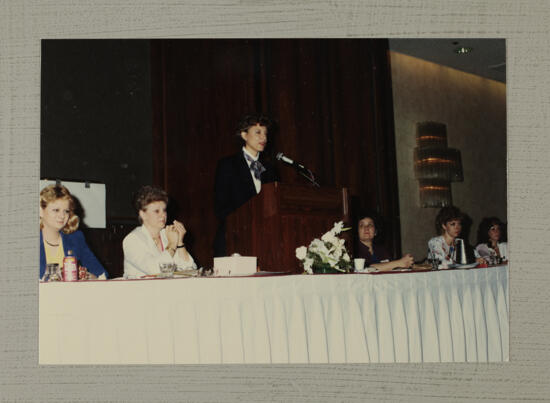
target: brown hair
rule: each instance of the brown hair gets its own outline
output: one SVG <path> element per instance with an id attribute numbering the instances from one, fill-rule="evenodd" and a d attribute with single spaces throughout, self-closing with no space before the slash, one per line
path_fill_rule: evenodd
<path id="1" fill-rule="evenodd" d="M 74 212 L 75 203 L 73 198 L 67 188 L 59 184 L 52 185 L 44 187 L 40 193 L 40 208 L 45 209 L 49 203 L 59 200 L 68 200 L 69 204 L 69 218 L 66 225 L 61 230 L 66 234 L 72 233 L 78 229 L 80 219 Z M 44 228 L 41 220 L 40 219 L 40 229 Z"/>
<path id="2" fill-rule="evenodd" d="M 486 217 L 482 219 L 479 225 L 478 230 L 477 236 L 478 244 L 484 243 L 490 246 L 489 243 L 489 237 L 488 233 L 490 228 L 494 225 L 498 225 L 501 230 L 501 239 L 498 241 L 503 242 L 505 239 L 504 229 L 504 225 L 501 220 L 497 217 Z"/>
<path id="3" fill-rule="evenodd" d="M 374 243 L 378 243 L 379 241 L 383 240 L 383 219 L 379 214 L 374 211 L 368 210 L 362 210 L 358 215 L 356 222 L 357 230 L 355 231 L 356 235 L 358 230 L 360 221 L 366 218 L 370 218 L 373 222 L 375 229 L 375 236 L 373 240 Z"/>
<path id="4" fill-rule="evenodd" d="M 247 131 L 251 127 L 258 125 L 266 127 L 268 133 L 273 126 L 274 122 L 268 117 L 264 115 L 260 114 L 253 114 L 244 116 L 238 124 L 236 134 L 241 139 L 241 133 Z"/>
<path id="5" fill-rule="evenodd" d="M 134 206 L 138 214 L 138 219 L 141 225 L 142 221 L 139 215 L 139 211 L 145 209 L 149 204 L 158 201 L 162 201 L 168 204 L 168 194 L 164 190 L 147 185 L 141 187 L 138 191 L 135 197 L 134 202 Z"/>
<path id="6" fill-rule="evenodd" d="M 435 222 L 436 231 L 440 236 L 443 232 L 442 226 L 450 221 L 457 220 L 463 221 L 463 214 L 459 208 L 451 205 L 452 206 L 447 206 L 442 208 L 437 214 Z"/>

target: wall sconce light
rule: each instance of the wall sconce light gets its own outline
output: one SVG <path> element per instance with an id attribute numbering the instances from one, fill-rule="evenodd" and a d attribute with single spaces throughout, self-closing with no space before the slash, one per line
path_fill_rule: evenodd
<path id="1" fill-rule="evenodd" d="M 463 175 L 460 151 L 447 147 L 446 124 L 435 122 L 421 122 L 416 124 L 416 138 L 417 146 L 414 150 L 414 165 L 415 177 L 419 181 L 420 201 L 421 207 L 442 207 L 452 204 L 451 182 L 463 181 Z"/>

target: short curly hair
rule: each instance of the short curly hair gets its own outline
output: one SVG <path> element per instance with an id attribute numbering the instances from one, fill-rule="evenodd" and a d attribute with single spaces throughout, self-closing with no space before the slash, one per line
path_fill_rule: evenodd
<path id="1" fill-rule="evenodd" d="M 274 123 L 270 118 L 265 115 L 261 114 L 251 114 L 244 116 L 239 122 L 235 134 L 241 139 L 241 132 L 246 132 L 249 128 L 254 126 L 258 124 L 261 126 L 265 126 L 268 132 L 273 127 Z"/>
<path id="2" fill-rule="evenodd" d="M 134 200 L 134 206 L 138 215 L 138 219 L 141 225 L 142 221 L 139 215 L 139 211 L 144 210 L 151 203 L 159 201 L 164 201 L 167 205 L 169 200 L 167 192 L 159 188 L 154 187 L 147 185 L 140 188 L 136 194 Z"/>
<path id="3" fill-rule="evenodd" d="M 501 237 L 500 241 L 504 241 L 504 226 L 501 220 L 497 217 L 484 217 L 480 223 L 478 229 L 477 238 L 478 244 L 488 244 L 489 240 L 489 236 L 488 233 L 490 228 L 494 225 L 498 225 L 501 230 Z"/>
<path id="4" fill-rule="evenodd" d="M 443 226 L 450 221 L 456 220 L 463 221 L 464 216 L 458 207 L 450 205 L 452 206 L 446 206 L 441 209 L 438 213 L 435 220 L 435 225 L 436 231 L 439 235 L 443 234 Z"/>
<path id="5" fill-rule="evenodd" d="M 74 211 L 75 207 L 75 203 L 74 199 L 67 188 L 59 184 L 52 184 L 43 188 L 40 193 L 40 208 L 45 209 L 49 203 L 59 200 L 67 200 L 69 203 L 69 218 L 66 225 L 62 229 L 63 233 L 68 234 L 75 232 L 78 228 L 80 220 Z M 44 228 L 42 221 L 40 218 L 40 229 Z"/>

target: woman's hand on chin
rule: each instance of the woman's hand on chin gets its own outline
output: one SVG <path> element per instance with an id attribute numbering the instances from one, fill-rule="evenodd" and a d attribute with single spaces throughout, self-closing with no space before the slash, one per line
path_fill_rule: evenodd
<path id="1" fill-rule="evenodd" d="M 178 245 L 179 244 L 183 243 L 183 239 L 186 233 L 186 229 L 182 223 L 174 219 L 173 226 L 178 233 L 179 239 Z"/>
<path id="2" fill-rule="evenodd" d="M 169 246 L 174 248 L 177 246 L 179 239 L 179 234 L 175 227 L 173 225 L 169 225 L 165 227 L 165 231 Z"/>

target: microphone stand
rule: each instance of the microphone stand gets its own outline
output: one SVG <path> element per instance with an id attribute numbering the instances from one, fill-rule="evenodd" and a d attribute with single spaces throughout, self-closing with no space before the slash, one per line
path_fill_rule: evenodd
<path id="1" fill-rule="evenodd" d="M 300 174 L 311 182 L 313 186 L 318 187 L 320 187 L 320 185 L 316 182 L 313 174 L 310 170 L 306 168 L 307 172 L 308 172 L 309 176 L 304 173 L 301 169 L 298 170 Z"/>
<path id="2" fill-rule="evenodd" d="M 276 157 L 276 159 L 294 167 L 298 172 L 301 175 L 307 179 L 312 185 L 316 187 L 320 187 L 320 186 L 316 181 L 314 175 L 312 171 L 284 156 L 283 153 L 278 153 Z M 307 170 L 307 174 L 303 172 Z"/>

